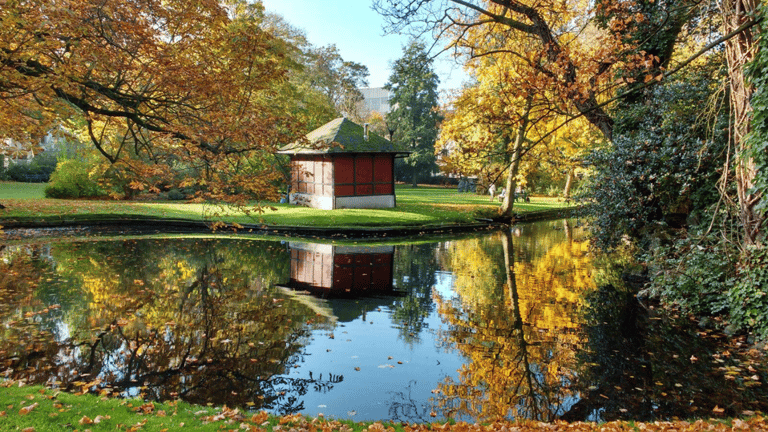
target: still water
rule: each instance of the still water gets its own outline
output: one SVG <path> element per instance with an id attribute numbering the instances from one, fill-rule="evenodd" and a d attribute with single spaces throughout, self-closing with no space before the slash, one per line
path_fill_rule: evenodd
<path id="1" fill-rule="evenodd" d="M 683 318 L 675 320 L 636 300 L 607 258 L 592 256 L 583 231 L 575 221 L 562 220 L 514 226 L 511 230 L 408 244 L 336 244 L 243 237 L 83 237 L 0 242 L 0 375 L 64 389 L 158 400 L 179 399 L 282 414 L 295 413 L 362 420 L 433 421 L 449 418 L 474 421 L 507 418 L 589 420 L 635 419 L 642 420 L 737 414 L 767 409 L 766 372 L 757 355 L 730 353 L 718 335 Z"/>

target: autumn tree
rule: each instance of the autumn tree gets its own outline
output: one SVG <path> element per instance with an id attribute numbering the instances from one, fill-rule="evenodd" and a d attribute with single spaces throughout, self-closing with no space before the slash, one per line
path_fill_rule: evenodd
<path id="1" fill-rule="evenodd" d="M 437 138 L 441 116 L 437 110 L 438 104 L 437 88 L 439 79 L 433 69 L 432 60 L 426 51 L 425 45 L 413 39 L 403 50 L 403 56 L 393 64 L 393 71 L 385 88 L 391 92 L 390 104 L 393 108 L 386 116 L 386 124 L 393 129 L 392 140 L 411 153 L 402 164 L 413 185 L 416 188 L 420 176 L 433 172 L 436 168 L 435 162 L 434 147 Z"/>
<path id="2" fill-rule="evenodd" d="M 496 57 L 509 56 L 518 58 L 528 65 L 528 76 L 539 85 L 544 79 L 563 101 L 568 101 L 610 139 L 613 131 L 613 121 L 598 101 L 598 97 L 607 81 L 611 78 L 611 69 L 618 59 L 606 59 L 615 55 L 615 39 L 608 43 L 606 35 L 592 35 L 603 45 L 587 56 L 573 50 L 569 45 L 572 35 L 585 25 L 584 18 L 578 19 L 576 11 L 583 10 L 585 6 L 578 1 L 533 3 L 513 0 L 478 0 L 474 1 L 452 0 L 424 1 L 413 2 L 394 0 L 376 0 L 373 7 L 387 18 L 392 29 L 400 29 L 409 25 L 419 33 L 431 33 L 447 42 L 447 49 L 454 49 L 471 57 L 491 56 Z M 518 45 L 514 48 L 503 46 L 504 41 L 514 39 L 524 40 L 530 43 Z"/>
<path id="3" fill-rule="evenodd" d="M 311 64 L 314 60 L 312 52 L 317 49 L 308 41 L 305 31 L 293 25 L 281 15 L 266 12 L 263 26 L 264 30 L 274 36 L 286 59 L 287 78 L 278 84 L 273 103 L 280 106 L 284 112 L 291 113 L 304 125 L 306 130 L 312 130 L 339 116 L 337 109 L 329 99 L 313 82 L 316 78 L 312 76 Z"/>
<path id="4" fill-rule="evenodd" d="M 365 65 L 343 59 L 335 45 L 318 47 L 311 44 L 307 38 L 305 31 L 292 25 L 287 19 L 280 15 L 266 12 L 263 26 L 264 30 L 271 34 L 283 44 L 283 49 L 288 59 L 288 80 L 282 83 L 278 97 L 275 101 L 305 120 L 307 130 L 312 130 L 341 115 L 357 120 L 361 120 L 360 105 L 363 97 L 358 88 L 366 86 L 369 73 Z"/>
<path id="5" fill-rule="evenodd" d="M 367 78 L 369 72 L 365 65 L 343 59 L 334 44 L 329 46 L 316 48 L 310 51 L 310 62 L 306 72 L 311 78 L 311 85 L 320 90 L 334 108 L 342 115 L 357 121 L 362 120 L 361 104 L 363 100 L 363 96 L 359 89 L 368 85 Z"/>
<path id="6" fill-rule="evenodd" d="M 287 77 L 283 54 L 278 49 L 275 38 L 261 28 L 262 6 L 241 1 L 171 1 L 139 0 L 134 2 L 77 0 L 54 2 L 35 0 L 28 2 L 5 2 L 0 13 L 0 95 L 3 105 L 0 128 L 5 136 L 30 144 L 55 125 L 66 124 L 70 119 L 81 118 L 92 146 L 112 165 L 126 163 L 126 169 L 134 174 L 134 188 L 151 187 L 169 180 L 163 175 L 179 164 L 192 168 L 181 182 L 198 186 L 201 198 L 275 198 L 274 168 L 253 158 L 293 139 L 298 125 L 291 115 L 274 106 L 275 86 Z M 142 159 L 126 162 L 124 155 L 129 148 Z M 118 140 L 111 130 L 119 130 Z"/>
<path id="7" fill-rule="evenodd" d="M 465 68 L 473 79 L 450 103 L 453 112 L 444 123 L 436 152 L 443 154 L 444 167 L 464 175 L 482 175 L 488 183 L 500 183 L 508 191 L 514 191 L 525 183 L 525 175 L 539 158 L 547 156 L 552 165 L 558 162 L 569 172 L 575 168 L 573 161 L 565 161 L 586 146 L 591 137 L 587 128 L 576 127 L 587 123 L 569 117 L 560 105 L 553 101 L 553 95 L 548 86 L 548 80 L 538 81 L 528 75 L 526 62 L 515 56 L 489 56 L 468 58 Z M 506 50 L 523 53 L 532 50 L 531 40 L 485 39 L 485 32 L 470 29 L 466 38 L 486 50 Z M 514 194 L 506 194 L 500 210 L 503 215 L 512 216 Z"/>

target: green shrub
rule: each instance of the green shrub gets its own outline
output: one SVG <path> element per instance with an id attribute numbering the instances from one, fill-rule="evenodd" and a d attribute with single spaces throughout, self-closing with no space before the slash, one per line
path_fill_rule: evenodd
<path id="1" fill-rule="evenodd" d="M 742 262 L 742 266 L 739 270 L 735 283 L 728 292 L 727 296 L 731 312 L 730 317 L 730 324 L 739 328 L 751 328 L 760 339 L 768 339 L 768 248 L 749 248 L 746 252 Z"/>
<path id="2" fill-rule="evenodd" d="M 49 181 L 50 175 L 55 169 L 57 162 L 57 157 L 56 153 L 47 151 L 35 156 L 31 161 L 27 162 L 11 163 L 9 167 L 4 172 L 3 176 L 9 180 L 20 182 L 30 182 L 41 183 Z"/>
<path id="3" fill-rule="evenodd" d="M 725 295 L 734 283 L 735 254 L 730 253 L 723 244 L 709 238 L 697 239 L 686 238 L 677 241 L 669 249 L 665 248 L 656 251 L 658 263 L 662 271 L 653 278 L 649 291 L 661 298 L 665 303 L 677 305 L 682 311 L 700 316 L 727 315 L 729 308 L 729 302 Z"/>
<path id="4" fill-rule="evenodd" d="M 686 226 L 686 218 L 708 208 L 721 198 L 717 187 L 724 161 L 723 156 L 729 140 L 723 132 L 728 130 L 727 110 L 721 110 L 705 123 L 702 111 L 708 104 L 717 95 L 718 82 L 712 71 L 701 70 L 686 78 L 663 83 L 650 89 L 651 97 L 645 102 L 627 106 L 617 112 L 615 135 L 611 144 L 596 148 L 584 160 L 593 170 L 577 199 L 590 204 L 588 211 L 593 220 L 591 228 L 598 246 L 607 250 L 617 246 L 626 238 L 641 239 L 645 229 L 661 223 L 677 228 Z"/>
<path id="5" fill-rule="evenodd" d="M 58 163 L 49 183 L 45 190 L 46 197 L 51 198 L 79 198 L 100 196 L 104 194 L 97 182 L 90 178 L 88 166 L 85 162 L 74 160 L 66 160 Z"/>

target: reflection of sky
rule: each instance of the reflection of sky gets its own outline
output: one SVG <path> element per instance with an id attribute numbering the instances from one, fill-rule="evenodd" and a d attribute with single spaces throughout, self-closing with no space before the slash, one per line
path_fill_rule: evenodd
<path id="1" fill-rule="evenodd" d="M 451 298 L 454 294 L 453 288 L 455 277 L 453 273 L 444 271 L 437 271 L 436 274 L 436 284 L 432 289 L 443 298 L 446 299 Z"/>
<path id="2" fill-rule="evenodd" d="M 313 334 L 313 343 L 307 347 L 307 355 L 299 368 L 293 370 L 289 376 L 299 378 L 308 378 L 310 371 L 316 379 L 322 373 L 324 378 L 330 373 L 344 376 L 343 380 L 326 393 L 310 391 L 304 398 L 305 414 L 316 415 L 320 413 L 337 418 L 352 416 L 354 420 L 377 420 L 395 418 L 402 420 L 429 420 L 430 407 L 418 406 L 414 407 L 421 417 L 400 417 L 405 410 L 413 411 L 413 404 L 423 403 L 433 397 L 432 390 L 449 375 L 453 377 L 463 361 L 454 354 L 443 353 L 436 340 L 441 321 L 436 311 L 432 313 L 425 319 L 426 329 L 417 339 L 410 343 L 402 343 L 400 330 L 391 322 L 392 309 L 385 306 L 379 311 L 370 312 L 350 322 L 339 324 L 333 331 L 318 331 Z M 439 276 L 437 285 L 443 287 L 449 278 Z"/>

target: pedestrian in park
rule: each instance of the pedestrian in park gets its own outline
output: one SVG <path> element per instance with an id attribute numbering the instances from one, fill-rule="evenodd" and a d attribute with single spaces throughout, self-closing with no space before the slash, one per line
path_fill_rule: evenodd
<path id="1" fill-rule="evenodd" d="M 489 188 L 488 191 L 490 195 L 490 201 L 494 201 L 494 197 L 496 189 L 495 184 L 492 183 Z"/>

